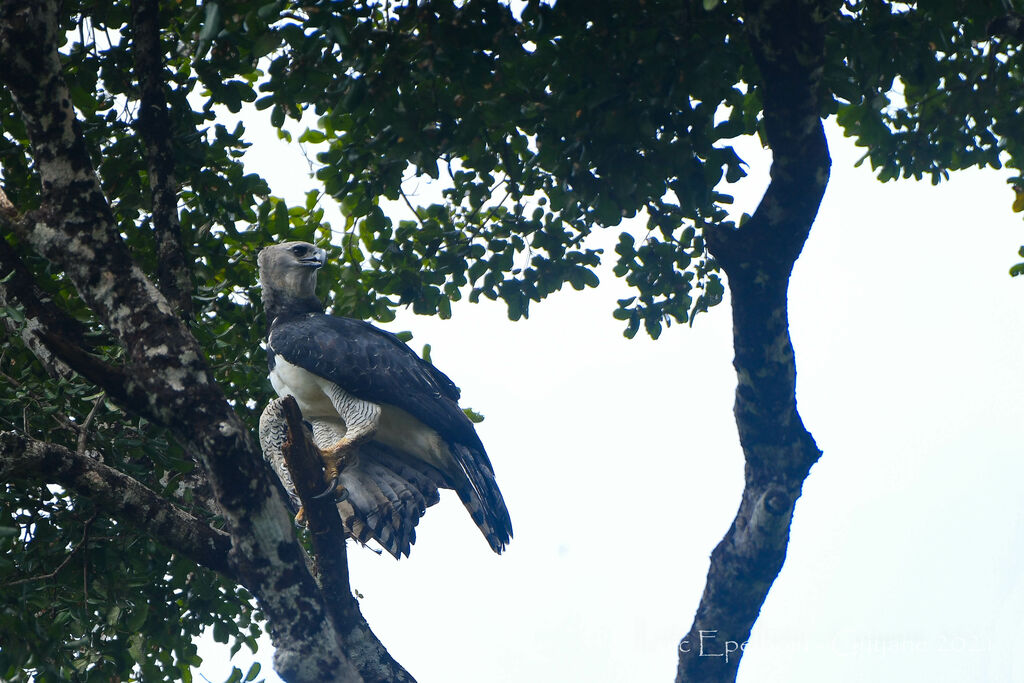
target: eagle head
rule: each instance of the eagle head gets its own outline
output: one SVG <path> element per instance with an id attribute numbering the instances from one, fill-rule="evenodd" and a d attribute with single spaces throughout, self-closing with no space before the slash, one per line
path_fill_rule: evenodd
<path id="1" fill-rule="evenodd" d="M 315 296 L 316 271 L 325 264 L 326 251 L 309 243 L 292 241 L 270 246 L 260 251 L 258 258 L 259 276 L 264 292 L 264 300 L 269 293 L 273 298 L 290 299 L 302 299 Z"/>

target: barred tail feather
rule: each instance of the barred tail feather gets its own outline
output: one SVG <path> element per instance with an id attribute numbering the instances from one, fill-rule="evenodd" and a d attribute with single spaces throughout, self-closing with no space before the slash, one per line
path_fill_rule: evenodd
<path id="1" fill-rule="evenodd" d="M 453 488 L 494 551 L 500 554 L 510 540 L 512 531 L 508 512 L 486 455 L 480 450 L 460 444 L 449 444 L 449 449 L 457 466 L 443 472 L 423 460 L 407 457 L 379 443 L 373 442 L 361 446 L 357 457 L 341 471 L 339 485 L 348 492 L 348 498 L 337 505 L 346 532 L 361 545 L 373 540 L 397 559 L 409 554 L 416 537 L 415 528 L 427 508 L 439 502 L 439 488 Z M 284 461 L 282 449 L 287 430 L 279 398 L 268 404 L 260 420 L 260 439 L 264 454 L 295 504 L 297 500 L 291 478 Z M 336 421 L 315 420 L 309 425 L 316 444 L 334 443 L 344 432 L 344 425 Z"/>
<path id="2" fill-rule="evenodd" d="M 359 460 L 343 470 L 340 477 L 340 484 L 348 493 L 348 500 L 338 503 L 344 525 L 354 538 L 364 544 L 372 539 L 376 541 L 393 556 L 408 555 L 409 547 L 404 540 L 409 534 L 404 529 L 408 515 L 403 511 L 411 497 L 407 496 L 405 500 L 395 489 L 396 484 L 400 489 L 402 483 L 383 474 L 380 467 L 361 454 Z"/>

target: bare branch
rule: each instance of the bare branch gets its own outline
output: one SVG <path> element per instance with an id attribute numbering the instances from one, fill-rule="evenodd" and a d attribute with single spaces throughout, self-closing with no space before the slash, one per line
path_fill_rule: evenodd
<path id="1" fill-rule="evenodd" d="M 1 432 L 0 437 L 0 478 L 5 480 L 24 479 L 61 485 L 91 499 L 110 516 L 131 524 L 171 549 L 205 567 L 229 576 L 235 575 L 227 560 L 231 544 L 229 536 L 181 510 L 136 480 L 87 456 L 58 445 L 30 439 L 13 432 Z"/>
<path id="2" fill-rule="evenodd" d="M 99 409 L 103 404 L 106 398 L 105 392 L 102 392 L 95 400 L 92 408 L 83 422 L 78 429 L 77 449 L 77 453 L 84 454 L 86 449 L 89 428 Z"/>
<path id="3" fill-rule="evenodd" d="M 399 186 L 399 192 L 404 202 L 420 224 L 420 226 L 425 228 L 425 220 L 411 202 L 402 186 Z"/>
<path id="4" fill-rule="evenodd" d="M 323 465 L 318 451 L 303 427 L 302 416 L 294 397 L 288 396 L 282 401 L 282 409 L 288 425 L 288 436 L 282 447 L 285 462 L 304 510 L 318 562 L 319 582 L 336 618 L 341 617 L 343 622 L 349 618 L 351 610 L 348 603 L 354 601 L 350 591 L 346 552 L 346 535 L 336 506 L 332 500 L 315 498 L 323 488 Z"/>

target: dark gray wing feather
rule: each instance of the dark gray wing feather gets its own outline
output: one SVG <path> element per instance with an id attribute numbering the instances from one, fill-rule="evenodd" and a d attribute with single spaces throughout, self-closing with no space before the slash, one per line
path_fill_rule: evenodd
<path id="1" fill-rule="evenodd" d="M 446 441 L 464 444 L 486 455 L 472 423 L 458 406 L 459 390 L 449 378 L 431 364 L 425 361 L 395 336 L 360 320 L 315 313 L 285 321 L 272 327 L 270 337 L 270 348 L 291 363 L 333 382 L 349 393 L 363 400 L 394 405 L 406 411 L 439 433 Z"/>
<path id="2" fill-rule="evenodd" d="M 436 431 L 448 444 L 455 461 L 451 472 L 445 472 L 444 485 L 454 489 L 495 551 L 500 552 L 509 541 L 512 531 L 508 512 L 495 480 L 493 468 L 472 423 L 458 406 L 459 390 L 446 375 L 424 360 L 396 337 L 363 321 L 317 313 L 312 313 L 282 321 L 271 328 L 268 356 L 273 364 L 273 354 L 278 354 L 291 363 L 329 380 L 360 399 L 399 407 Z M 398 496 L 397 491 L 382 478 L 373 494 Z M 371 527 L 380 523 L 375 513 L 364 516 Z M 368 499 L 363 505 L 372 505 Z"/>

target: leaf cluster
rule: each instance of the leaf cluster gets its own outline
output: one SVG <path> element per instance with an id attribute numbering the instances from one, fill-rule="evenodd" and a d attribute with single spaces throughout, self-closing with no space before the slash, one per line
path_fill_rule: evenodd
<path id="1" fill-rule="evenodd" d="M 319 149 L 317 177 L 328 194 L 339 201 L 347 221 L 342 245 L 346 262 L 364 266 L 360 278 L 377 303 L 370 313 L 382 314 L 383 306 L 411 305 L 417 313 L 450 315 L 450 301 L 485 298 L 505 301 L 511 319 L 529 315 L 529 305 L 568 285 L 576 289 L 597 285 L 601 250 L 587 247 L 591 231 L 646 213 L 649 233 L 639 250 L 619 253 L 617 269 L 640 293 L 619 308 L 631 337 L 642 323 L 656 337 L 663 321 L 682 320 L 720 300 L 715 265 L 693 227 L 724 221 L 729 197 L 714 189 L 745 174 L 740 158 L 725 141 L 757 130 L 758 93 L 742 81 L 750 56 L 736 48 L 739 23 L 728 13 L 712 14 L 686 3 L 648 2 L 626 8 L 619 3 L 529 3 L 518 13 L 498 2 L 429 2 L 404 5 L 324 3 L 302 7 L 302 21 L 284 21 L 269 28 L 280 36 L 280 49 L 272 56 L 256 107 L 270 111 L 275 126 L 312 110 L 319 118 L 300 138 Z M 395 222 L 384 213 L 381 200 L 412 202 L 406 191 L 410 174 L 443 181 L 442 201 L 415 208 L 415 220 Z"/>
<path id="2" fill-rule="evenodd" d="M 728 185 L 742 180 L 746 168 L 731 143 L 740 136 L 763 135 L 761 82 L 737 2 L 569 0 L 511 5 L 493 0 L 393 2 L 257 0 L 162 1 L 160 42 L 181 232 L 194 286 L 192 326 L 219 383 L 251 427 L 272 393 L 266 378 L 255 257 L 264 245 L 287 239 L 313 240 L 334 252 L 320 279 L 320 294 L 337 313 L 389 321 L 398 305 L 447 318 L 456 300 L 501 300 L 514 320 L 529 315 L 531 305 L 564 288 L 595 287 L 602 258 L 635 290 L 614 311 L 629 336 L 689 320 L 722 300 L 725 287 L 704 239 L 706 230 L 730 228 Z M 0 643 L 24 642 L 18 650 L 0 644 L 0 676 L 12 680 L 174 680 L 194 661 L 191 635 L 212 624 L 219 639 L 249 644 L 259 631 L 247 595 L 119 523 L 102 517 L 83 496 L 24 482 L 8 482 L 0 490 Z M 1021 35 L 1000 29 L 1012 16 L 1000 1 L 903 3 L 851 0 L 826 4 L 826 59 L 818 105 L 861 145 L 880 179 L 929 176 L 936 183 L 954 170 L 971 166 L 1011 167 L 1015 184 L 1024 185 Z M 137 128 L 141 93 L 134 69 L 131 2 L 63 2 L 63 68 L 80 126 L 124 239 L 143 270 L 155 278 L 159 266 L 150 210 L 152 199 L 146 149 Z M 23 310 L 0 309 L 0 426 L 93 453 L 216 524 L 186 483 L 196 464 L 163 431 L 119 411 L 82 378 L 55 379 L 22 343 Z M 309 192 L 291 206 L 241 163 L 252 134 L 229 113 L 257 115 L 313 152 Z M 0 90 L 0 182 L 19 211 L 37 209 L 41 192 L 24 125 L 7 90 Z M 52 301 L 86 329 L 91 352 L 117 366 L 122 352 L 59 271 L 4 234 Z M 613 255 L 595 247 L 592 235 L 602 227 L 620 231 Z M 343 223 L 332 227 L 323 219 L 328 202 L 338 202 Z M 413 188 L 423 178 L 440 191 L 421 200 Z M 409 205 L 411 220 L 392 218 L 395 202 Z"/>

